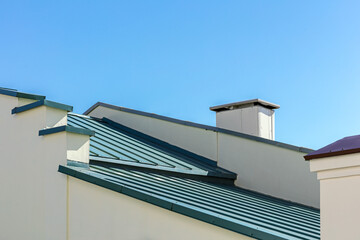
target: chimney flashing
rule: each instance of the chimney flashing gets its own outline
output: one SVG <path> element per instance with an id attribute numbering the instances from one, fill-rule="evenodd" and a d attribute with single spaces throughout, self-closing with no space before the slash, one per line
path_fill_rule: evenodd
<path id="1" fill-rule="evenodd" d="M 253 99 L 249 100 L 237 102 L 233 102 L 233 103 L 219 105 L 211 107 L 210 106 L 210 110 L 217 112 L 229 110 L 231 110 L 243 108 L 259 105 L 272 110 L 272 109 L 276 109 L 280 108 L 280 106 L 276 104 L 271 103 L 260 99 Z"/>

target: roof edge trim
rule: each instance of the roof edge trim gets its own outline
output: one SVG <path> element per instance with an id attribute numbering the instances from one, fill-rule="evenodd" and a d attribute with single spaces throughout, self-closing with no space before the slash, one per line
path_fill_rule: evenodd
<path id="1" fill-rule="evenodd" d="M 31 94 L 27 93 L 19 92 L 15 90 L 4 88 L 0 88 L 0 94 L 5 95 L 16 97 L 29 99 L 38 100 L 43 100 L 47 97 L 41 95 Z"/>
<path id="2" fill-rule="evenodd" d="M 234 186 L 234 179 L 229 177 L 223 176 L 216 176 L 196 174 L 178 171 L 173 171 L 166 169 L 159 169 L 148 167 L 139 166 L 133 165 L 129 165 L 121 163 L 117 163 L 113 161 L 105 161 L 98 158 L 94 158 L 93 156 L 90 156 L 90 163 L 94 165 L 101 166 L 112 167 L 124 169 L 134 170 L 143 172 L 147 172 L 160 174 L 182 178 L 195 180 L 219 184 L 223 185 Z"/>
<path id="3" fill-rule="evenodd" d="M 86 135 L 93 136 L 95 135 L 95 132 L 91 130 L 87 129 L 70 126 L 65 125 L 63 126 L 55 127 L 51 128 L 43 129 L 39 131 L 39 136 L 42 136 L 56 133 L 61 132 L 68 132 L 73 133 Z"/>
<path id="4" fill-rule="evenodd" d="M 356 153 L 360 153 L 360 148 L 355 148 L 357 149 L 352 149 L 336 151 L 332 152 L 317 154 L 308 155 L 304 156 L 304 159 L 307 160 L 317 159 L 322 158 L 336 156 L 351 154 Z"/>
<path id="5" fill-rule="evenodd" d="M 58 172 L 65 174 L 96 185 L 137 199 L 157 206 L 201 221 L 220 227 L 242 234 L 248 236 L 266 240 L 268 239 L 277 240 L 284 240 L 284 238 L 247 226 L 234 223 L 216 216 L 213 216 L 203 212 L 200 212 L 194 209 L 190 208 L 162 199 L 140 192 L 122 185 L 117 184 L 95 176 L 87 174 L 84 172 L 75 170 L 75 169 L 60 165 L 59 164 Z"/>
<path id="6" fill-rule="evenodd" d="M 42 99 L 44 100 L 41 100 L 28 104 L 18 107 L 13 108 L 12 110 L 12 114 L 20 113 L 37 107 L 42 106 L 46 106 L 50 107 L 55 108 L 69 112 L 73 110 L 73 107 L 69 105 L 64 104 Z"/>
<path id="7" fill-rule="evenodd" d="M 313 149 L 306 148 L 271 140 L 259 137 L 246 134 L 225 129 L 211 126 L 182 120 L 155 114 L 127 108 L 117 106 L 101 102 L 98 102 L 92 106 L 84 112 L 84 115 L 88 115 L 90 113 L 99 106 L 121 111 L 134 114 L 140 115 L 157 119 L 175 123 L 193 127 L 209 130 L 243 138 L 255 141 L 273 145 L 283 148 L 304 153 L 310 153 L 314 151 Z"/>
<path id="8" fill-rule="evenodd" d="M 266 108 L 273 109 L 279 109 L 280 107 L 279 105 L 268 102 L 261 99 L 250 99 L 252 100 L 247 100 L 243 101 L 230 103 L 226 104 L 219 105 L 210 107 L 209 109 L 212 111 L 219 112 L 217 111 L 230 110 L 232 106 L 233 107 L 251 104 L 257 104 L 262 106 Z"/>

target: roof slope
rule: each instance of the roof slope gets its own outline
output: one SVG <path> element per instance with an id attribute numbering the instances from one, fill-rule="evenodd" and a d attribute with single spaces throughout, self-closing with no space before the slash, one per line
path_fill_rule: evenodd
<path id="1" fill-rule="evenodd" d="M 89 169 L 73 167 L 66 167 L 60 166 L 59 171 L 69 175 L 136 198 L 156 205 L 178 213 L 186 215 L 233 231 L 260 239 L 320 239 L 319 211 L 257 193 L 238 188 L 160 174 L 119 168 L 90 165 Z"/>
<path id="2" fill-rule="evenodd" d="M 107 119 L 97 119 L 80 115 L 68 114 L 68 122 L 70 126 L 79 127 L 95 131 L 95 136 L 90 137 L 90 167 L 60 166 L 59 171 L 66 174 L 133 197 L 184 215 L 191 217 L 246 235 L 261 239 L 320 239 L 320 227 L 319 210 L 296 204 L 232 186 L 222 184 L 224 179 L 232 181 L 235 177 L 233 173 L 217 167 L 215 162 L 158 140 L 113 122 Z M 215 177 L 212 181 L 207 181 Z"/>
<path id="3" fill-rule="evenodd" d="M 354 153 L 359 153 L 360 151 L 360 135 L 354 135 L 356 136 L 352 136 L 346 137 L 328 145 L 309 154 L 304 157 L 307 160 L 325 157 L 335 156 Z"/>
<path id="4" fill-rule="evenodd" d="M 147 168 L 149 170 L 166 171 L 171 173 L 175 173 L 202 176 L 208 176 L 228 179 L 232 180 L 236 179 L 236 174 L 216 166 L 216 162 L 206 158 L 197 155 L 182 149 L 166 143 L 106 119 L 96 119 L 80 115 L 68 114 L 68 125 L 88 129 L 95 131 L 96 135 L 90 139 L 90 160 L 99 164 L 120 164 L 127 167 Z"/>
<path id="5" fill-rule="evenodd" d="M 95 109 L 100 106 L 103 107 L 116 110 L 125 112 L 139 115 L 153 118 L 170 122 L 184 125 L 213 131 L 243 138 L 264 143 L 273 145 L 291 150 L 305 153 L 309 153 L 314 150 L 308 148 L 296 146 L 289 144 L 280 142 L 259 137 L 226 129 L 207 125 L 182 120 L 168 117 L 152 113 L 145 112 L 128 108 L 122 107 L 117 106 L 101 102 L 98 102 L 92 106 L 86 111 L 85 110 L 84 115 L 88 115 Z"/>

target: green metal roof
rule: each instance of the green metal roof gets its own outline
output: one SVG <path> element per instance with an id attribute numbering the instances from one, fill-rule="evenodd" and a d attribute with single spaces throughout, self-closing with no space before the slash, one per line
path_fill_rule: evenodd
<path id="1" fill-rule="evenodd" d="M 45 96 L 33 94 L 26 93 L 20 92 L 15 89 L 6 88 L 2 87 L 0 87 L 0 94 L 16 97 L 23 98 L 31 99 L 36 100 L 44 100 L 45 98 Z"/>
<path id="2" fill-rule="evenodd" d="M 236 179 L 236 174 L 216 166 L 216 162 L 210 160 L 156 139 L 106 119 L 96 119 L 80 115 L 68 114 L 68 125 L 91 130 L 95 132 L 95 136 L 90 138 L 90 159 L 94 162 L 105 164 L 121 164 L 128 167 L 140 167 L 155 170 L 202 176 L 209 176 L 228 179 L 232 180 Z"/>
<path id="3" fill-rule="evenodd" d="M 69 161 L 67 166 L 59 166 L 59 172 L 78 178 L 83 180 L 187 216 L 249 236 L 259 239 L 320 239 L 320 221 L 319 210 L 275 198 L 229 185 L 236 179 L 236 174 L 218 167 L 216 162 L 141 133 L 116 123 L 106 118 L 99 119 L 68 113 L 68 125 L 39 131 L 39 136 L 63 131 L 67 131 L 90 135 L 90 165 Z M 0 94 L 37 100 L 40 101 L 13 110 L 13 113 L 18 113 L 38 106 L 45 105 L 71 111 L 73 107 L 44 100 L 45 96 L 23 93 L 13 89 L 0 88 Z M 299 151 L 308 151 L 303 149 L 274 142 L 269 143 Z M 227 132 L 213 127 L 213 130 Z M 210 126 L 199 126 L 207 129 Z"/>
<path id="4" fill-rule="evenodd" d="M 68 125 L 94 131 L 95 135 L 90 138 L 90 167 L 79 167 L 75 165 L 60 166 L 58 171 L 83 180 L 144 201 L 193 218 L 249 236 L 259 239 L 320 239 L 320 221 L 319 210 L 228 185 L 223 184 L 225 179 L 232 182 L 236 175 L 224 169 L 217 167 L 215 162 L 166 143 L 113 122 L 107 119 L 99 119 L 73 114 L 68 114 Z"/>
<path id="5" fill-rule="evenodd" d="M 59 171 L 66 174 L 147 202 L 184 215 L 191 217 L 249 236 L 259 239 L 320 239 L 319 211 L 296 204 L 239 188 L 182 178 L 161 174 L 111 167 L 97 166 L 91 164 L 89 169 L 67 166 L 60 166 Z"/>
<path id="6" fill-rule="evenodd" d="M 46 106 L 59 109 L 62 110 L 68 111 L 69 112 L 73 110 L 73 107 L 69 105 L 64 104 L 51 101 L 43 99 L 44 100 L 39 100 L 35 102 L 18 107 L 13 108 L 12 110 L 12 114 L 20 113 L 38 107 L 42 106 Z"/>

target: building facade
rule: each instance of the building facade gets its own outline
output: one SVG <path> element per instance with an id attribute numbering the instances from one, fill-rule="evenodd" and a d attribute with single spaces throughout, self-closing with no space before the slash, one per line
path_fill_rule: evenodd
<path id="1" fill-rule="evenodd" d="M 274 131 L 273 116 L 274 105 L 258 99 L 215 108 L 221 110 L 221 126 L 211 127 L 102 103 L 97 103 L 82 115 L 72 113 L 72 106 L 49 101 L 43 96 L 24 93 L 8 89 L 0 89 L 1 138 L 2 165 L 1 170 L 0 239 L 146 239 L 320 239 L 320 186 L 315 173 L 309 171 L 309 162 L 302 159 L 312 150 L 274 141 L 274 134 L 265 131 Z M 256 122 L 250 133 L 239 132 L 234 124 L 242 124 Z M 224 120 L 224 111 L 237 111 L 225 113 L 230 117 L 238 116 L 239 121 Z"/>

